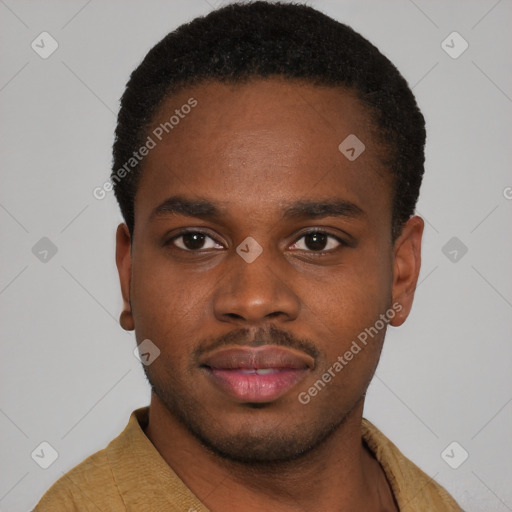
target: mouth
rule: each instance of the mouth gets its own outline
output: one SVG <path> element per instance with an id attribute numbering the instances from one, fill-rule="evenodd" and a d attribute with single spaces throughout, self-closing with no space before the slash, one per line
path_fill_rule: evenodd
<path id="1" fill-rule="evenodd" d="M 200 361 L 200 366 L 218 389 L 241 402 L 251 403 L 273 402 L 291 390 L 314 366 L 314 359 L 303 352 L 287 348 L 266 345 L 258 347 L 235 347 L 218 349 L 205 355 Z"/>

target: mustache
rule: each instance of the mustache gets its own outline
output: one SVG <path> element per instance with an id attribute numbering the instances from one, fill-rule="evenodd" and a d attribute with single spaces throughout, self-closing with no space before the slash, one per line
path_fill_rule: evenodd
<path id="1" fill-rule="evenodd" d="M 285 331 L 278 329 L 274 325 L 266 328 L 262 327 L 256 330 L 252 330 L 248 328 L 243 328 L 232 331 L 220 337 L 203 341 L 192 353 L 192 357 L 195 364 L 199 364 L 199 359 L 203 354 L 225 346 L 259 347 L 265 345 L 272 345 L 299 350 L 309 355 L 316 361 L 320 354 L 314 343 L 305 338 L 298 338 Z"/>

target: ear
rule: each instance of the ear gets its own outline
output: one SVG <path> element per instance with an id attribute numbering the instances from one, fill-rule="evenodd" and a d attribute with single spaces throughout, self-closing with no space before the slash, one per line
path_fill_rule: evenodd
<path id="1" fill-rule="evenodd" d="M 116 234 L 116 261 L 120 282 L 123 301 L 123 310 L 120 316 L 120 324 L 126 331 L 134 330 L 134 321 L 131 309 L 130 296 L 131 269 L 132 265 L 131 258 L 131 239 L 128 227 L 124 222 L 118 226 Z"/>
<path id="2" fill-rule="evenodd" d="M 413 300 L 421 265 L 421 248 L 422 236 L 424 228 L 424 220 L 417 216 L 412 216 L 405 224 L 401 234 L 395 242 L 394 247 L 394 265 L 392 294 L 393 300 L 393 304 L 397 303 L 401 306 L 394 318 L 389 322 L 394 326 L 399 326 L 403 324 L 407 318 L 412 307 Z"/>

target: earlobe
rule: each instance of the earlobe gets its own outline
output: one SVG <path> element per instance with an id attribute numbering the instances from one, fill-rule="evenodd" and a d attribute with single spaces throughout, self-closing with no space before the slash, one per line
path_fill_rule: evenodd
<path id="1" fill-rule="evenodd" d="M 393 292 L 393 304 L 396 305 L 396 315 L 389 323 L 394 326 L 399 326 L 403 324 L 407 318 L 411 310 L 421 265 L 421 244 L 424 225 L 424 220 L 417 216 L 412 216 L 405 224 L 401 234 L 395 242 L 394 255 Z"/>
<path id="2" fill-rule="evenodd" d="M 131 239 L 128 227 L 124 222 L 118 226 L 116 234 L 116 263 L 118 271 L 123 301 L 123 310 L 120 316 L 120 324 L 122 328 L 128 331 L 135 330 L 134 321 L 131 309 L 130 293 L 131 275 Z"/>
<path id="3" fill-rule="evenodd" d="M 133 316 L 130 309 L 124 309 L 121 313 L 119 321 L 122 328 L 127 331 L 131 331 L 135 329 L 134 323 Z"/>

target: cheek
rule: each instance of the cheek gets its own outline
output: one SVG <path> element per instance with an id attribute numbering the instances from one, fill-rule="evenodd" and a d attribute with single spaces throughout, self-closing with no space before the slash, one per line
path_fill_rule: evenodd
<path id="1" fill-rule="evenodd" d="M 326 357 L 326 369 L 353 347 L 353 352 L 357 352 L 350 361 L 350 366 L 362 365 L 372 369 L 375 365 L 380 352 L 387 324 L 383 324 L 381 317 L 391 306 L 392 275 L 390 261 L 361 258 L 351 266 L 347 265 L 343 271 L 333 272 L 331 278 L 316 285 L 309 284 L 309 291 L 303 296 L 309 307 L 304 309 L 309 317 L 306 321 L 309 325 L 316 339 L 321 345 Z M 357 361 L 356 365 L 351 363 Z"/>
<path id="2" fill-rule="evenodd" d="M 362 254 L 353 257 L 354 261 L 348 263 L 339 269 L 333 269 L 328 278 L 318 282 L 304 280 L 303 289 L 307 290 L 304 295 L 305 300 L 317 314 L 342 327 L 351 328 L 363 328 L 371 324 L 389 307 L 392 288 L 392 268 L 389 260 L 384 262 L 384 258 L 365 258 Z"/>
<path id="3" fill-rule="evenodd" d="M 185 348 L 187 340 L 197 338 L 197 325 L 204 320 L 203 316 L 206 309 L 205 300 L 207 300 L 212 283 L 206 280 L 206 275 L 191 276 L 170 263 L 162 254 L 151 254 L 147 251 L 134 258 L 131 283 L 132 309 L 135 322 L 137 338 L 142 340 L 146 338 L 167 343 L 171 342 L 177 346 Z"/>
<path id="4" fill-rule="evenodd" d="M 374 373 L 379 360 L 387 325 L 381 318 L 388 310 L 390 306 L 388 288 L 382 285 L 376 280 L 365 282 L 361 287 L 361 280 L 345 277 L 332 284 L 330 290 L 337 293 L 331 295 L 331 300 L 318 305 L 316 310 L 309 320 L 322 352 L 322 358 L 310 383 L 317 388 L 322 387 L 321 381 L 329 383 L 321 402 L 338 402 L 348 409 L 367 387 Z"/>

